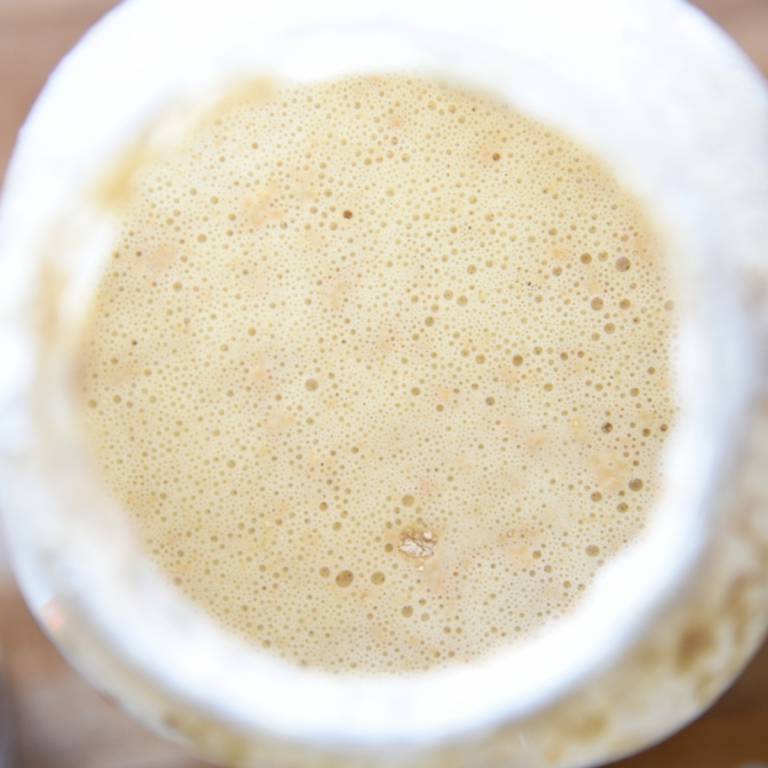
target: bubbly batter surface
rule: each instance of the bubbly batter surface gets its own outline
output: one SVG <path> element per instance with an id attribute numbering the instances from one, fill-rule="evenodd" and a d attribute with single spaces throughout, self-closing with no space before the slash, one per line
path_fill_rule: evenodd
<path id="1" fill-rule="evenodd" d="M 400 673 L 463 663 L 527 638 L 574 609 L 600 567 L 632 543 L 652 510 L 661 482 L 660 451 L 675 415 L 670 368 L 675 312 L 663 254 L 642 212 L 594 156 L 490 97 L 418 77 L 388 75 L 327 82 L 226 101 L 147 171 L 124 214 L 121 236 L 102 280 L 84 353 L 82 399 L 86 424 L 103 477 L 137 523 L 147 549 L 178 589 L 225 627 L 286 660 L 331 671 Z"/>

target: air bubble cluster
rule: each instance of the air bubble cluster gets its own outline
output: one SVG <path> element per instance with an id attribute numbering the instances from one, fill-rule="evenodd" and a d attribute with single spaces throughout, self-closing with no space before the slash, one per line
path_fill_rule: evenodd
<path id="1" fill-rule="evenodd" d="M 335 672 L 400 674 L 465 663 L 529 638 L 574 611 L 600 568 L 632 544 L 653 510 L 661 482 L 661 448 L 676 419 L 670 367 L 675 330 L 674 298 L 661 247 L 643 212 L 597 160 L 566 138 L 485 95 L 416 76 L 387 75 L 344 79 L 224 101 L 177 146 L 145 169 L 123 217 L 118 243 L 101 282 L 83 352 L 82 397 L 84 419 L 101 473 L 137 524 L 146 547 L 175 586 L 225 627 L 275 655 L 298 664 Z"/>

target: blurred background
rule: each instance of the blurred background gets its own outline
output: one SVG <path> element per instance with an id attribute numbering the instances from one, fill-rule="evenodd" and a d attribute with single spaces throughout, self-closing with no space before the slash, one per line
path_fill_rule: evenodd
<path id="1" fill-rule="evenodd" d="M 149 735 L 103 699 L 72 671 L 36 625 L 16 588 L 0 539 L 0 663 L 5 679 L 4 690 L 0 681 L 0 768 L 169 768 L 203 768 L 207 764 L 188 758 L 180 749 Z M 0 180 L 3 176 L 19 127 L 51 70 L 92 24 L 116 4 L 118 0 L 0 0 Z M 737 682 L 708 713 L 674 737 L 636 756 L 612 765 L 617 768 L 768 768 L 768 643 Z M 768 77 L 768 0 L 697 0 L 696 4 L 730 34 Z M 13 734 L 13 761 L 6 766 L 4 762 L 8 730 Z"/>

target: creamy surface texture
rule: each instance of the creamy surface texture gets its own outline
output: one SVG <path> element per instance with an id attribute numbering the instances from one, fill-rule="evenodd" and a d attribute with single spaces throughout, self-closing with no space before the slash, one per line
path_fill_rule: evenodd
<path id="1" fill-rule="evenodd" d="M 675 414 L 670 365 L 676 315 L 664 256 L 642 211 L 593 155 L 489 96 L 418 77 L 386 74 L 269 91 L 266 85 L 221 103 L 181 143 L 146 169 L 124 213 L 121 236 L 103 277 L 83 351 L 82 396 L 84 419 L 102 477 L 136 522 L 149 553 L 177 587 L 220 624 L 288 661 L 336 672 L 402 673 L 463 663 L 529 638 L 574 610 L 601 566 L 631 545 L 652 511 L 662 483 L 661 451 Z"/>

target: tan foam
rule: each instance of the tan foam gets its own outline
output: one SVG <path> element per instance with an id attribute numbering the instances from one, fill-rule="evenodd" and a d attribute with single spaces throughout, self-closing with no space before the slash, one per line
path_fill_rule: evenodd
<path id="1" fill-rule="evenodd" d="M 648 517 L 661 484 L 660 450 L 675 413 L 669 368 L 675 315 L 662 254 L 644 215 L 594 158 L 562 137 L 485 96 L 415 77 L 351 78 L 281 91 L 268 101 L 231 100 L 147 172 L 125 215 L 121 237 L 102 282 L 84 355 L 83 396 L 85 419 L 103 476 L 136 521 L 149 551 L 178 588 L 227 628 L 286 659 L 326 670 L 397 673 L 465 662 L 524 639 L 573 610 L 601 566 L 632 543 Z"/>

